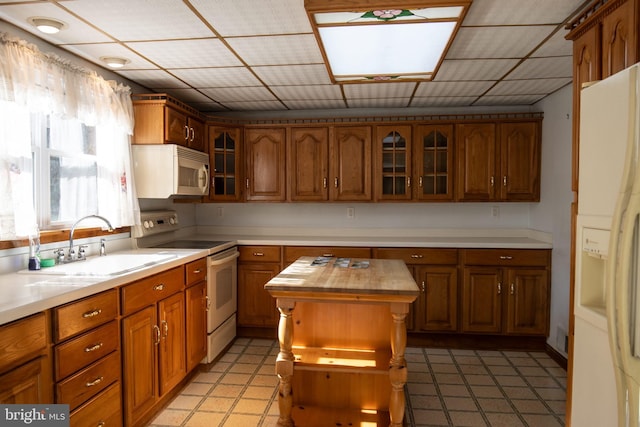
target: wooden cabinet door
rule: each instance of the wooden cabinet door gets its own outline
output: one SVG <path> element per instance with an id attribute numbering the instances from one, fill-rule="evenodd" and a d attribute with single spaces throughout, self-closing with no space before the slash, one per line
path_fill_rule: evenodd
<path id="1" fill-rule="evenodd" d="M 237 316 L 238 326 L 261 327 L 277 327 L 279 316 L 276 306 L 276 301 L 264 288 L 265 284 L 279 273 L 280 269 L 280 264 L 240 263 L 238 266 L 238 307 Z"/>
<path id="2" fill-rule="evenodd" d="M 50 358 L 43 356 L 31 361 L 0 376 L 0 403 L 5 404 L 44 404 L 53 402 L 53 386 L 51 380 Z"/>
<path id="3" fill-rule="evenodd" d="M 416 329 L 422 331 L 440 331 L 455 332 L 457 329 L 457 308 L 458 302 L 457 281 L 457 267 L 449 266 L 421 266 L 415 268 L 415 278 L 421 291 L 418 301 L 419 301 L 416 317 Z"/>
<path id="4" fill-rule="evenodd" d="M 490 201 L 495 199 L 496 169 L 496 135 L 495 124 L 491 123 L 471 123 L 456 125 L 456 142 L 458 149 L 457 172 L 458 179 L 457 186 L 457 199 L 463 201 Z"/>
<path id="5" fill-rule="evenodd" d="M 538 122 L 507 122 L 500 124 L 500 150 L 501 156 L 500 199 L 507 201 L 539 201 L 540 195 L 540 139 Z"/>
<path id="6" fill-rule="evenodd" d="M 453 125 L 418 125 L 415 132 L 413 157 L 414 167 L 413 197 L 417 200 L 453 200 L 453 190 L 454 173 L 453 166 L 454 140 Z"/>
<path id="7" fill-rule="evenodd" d="M 338 201 L 372 201 L 372 170 L 371 166 L 372 146 L 371 126 L 341 126 L 334 128 L 334 136 L 331 143 L 330 184 L 330 199 Z"/>
<path id="8" fill-rule="evenodd" d="M 501 271 L 499 268 L 487 267 L 468 267 L 464 269 L 464 274 L 462 292 L 462 332 L 500 333 L 502 328 L 502 293 L 504 290 L 504 286 L 501 282 Z"/>
<path id="9" fill-rule="evenodd" d="M 410 186 L 412 173 L 411 168 L 411 155 L 412 129 L 410 125 L 399 126 L 390 125 L 386 126 L 376 126 L 375 139 L 375 158 L 376 200 L 410 200 L 412 195 Z"/>
<path id="10" fill-rule="evenodd" d="M 288 154 L 289 158 L 288 165 L 289 188 L 291 201 L 328 201 L 328 184 L 329 140 L 327 127 L 319 127 L 317 128 L 292 128 Z"/>
<path id="11" fill-rule="evenodd" d="M 230 127 L 210 126 L 208 132 L 208 137 L 211 177 L 209 199 L 215 201 L 240 201 L 242 198 L 242 175 L 241 132 L 240 128 Z"/>
<path id="12" fill-rule="evenodd" d="M 160 397 L 179 383 L 186 376 L 186 354 L 185 350 L 186 344 L 185 333 L 186 335 L 185 320 L 185 298 L 184 293 L 180 292 L 173 295 L 163 300 L 158 303 L 159 325 L 161 332 L 161 339 L 159 349 L 159 373 Z"/>
<path id="13" fill-rule="evenodd" d="M 188 373 L 199 364 L 207 354 L 207 304 L 206 281 L 202 281 L 186 289 L 185 293 L 186 315 L 186 334 L 187 364 L 186 368 Z"/>
<path id="14" fill-rule="evenodd" d="M 203 122 L 193 117 L 188 117 L 187 120 L 188 135 L 187 144 L 188 148 L 204 152 L 206 148 L 205 145 L 205 126 Z"/>
<path id="15" fill-rule="evenodd" d="M 124 385 L 125 425 L 134 425 L 155 403 L 158 397 L 157 362 L 157 349 L 160 339 L 160 331 L 157 324 L 156 306 L 150 306 L 122 319 L 123 374 Z"/>
<path id="16" fill-rule="evenodd" d="M 549 290 L 548 271 L 541 269 L 510 269 L 506 272 L 508 292 L 506 332 L 512 334 L 548 335 L 549 303 Z"/>
<path id="17" fill-rule="evenodd" d="M 178 144 L 183 146 L 187 146 L 189 130 L 187 124 L 187 115 L 169 107 L 165 107 L 165 142 Z"/>
<path id="18" fill-rule="evenodd" d="M 637 46 L 638 30 L 636 22 L 638 10 L 634 10 L 634 1 L 628 0 L 612 11 L 604 16 L 602 22 L 602 79 L 606 78 L 630 66 L 638 61 L 637 54 Z"/>
<path id="19" fill-rule="evenodd" d="M 286 200 L 285 185 L 285 128 L 253 128 L 245 130 L 245 140 L 247 153 L 246 184 L 246 199 L 254 201 L 282 201 Z"/>

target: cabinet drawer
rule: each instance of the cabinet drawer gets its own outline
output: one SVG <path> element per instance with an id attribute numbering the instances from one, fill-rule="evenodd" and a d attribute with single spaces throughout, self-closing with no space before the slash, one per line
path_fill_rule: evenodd
<path id="1" fill-rule="evenodd" d="M 413 264 L 436 265 L 455 265 L 458 261 L 458 253 L 457 249 L 416 248 L 378 248 L 374 250 L 374 257 L 382 259 L 400 259 L 409 265 Z"/>
<path id="2" fill-rule="evenodd" d="M 124 315 L 130 314 L 146 306 L 150 305 L 183 289 L 184 283 L 184 267 L 180 266 L 164 272 L 157 274 L 122 287 L 121 289 L 122 305 L 122 310 Z"/>
<path id="3" fill-rule="evenodd" d="M 550 261 L 550 250 L 504 249 L 478 249 L 476 250 L 462 250 L 462 260 L 464 265 L 518 266 L 540 266 L 545 267 L 549 265 Z"/>
<path id="4" fill-rule="evenodd" d="M 67 342 L 56 346 L 55 349 L 55 376 L 58 381 L 66 377 L 76 371 L 83 368 L 119 348 L 119 340 L 118 323 L 114 320 L 107 324 Z"/>
<path id="5" fill-rule="evenodd" d="M 107 427 L 123 425 L 122 412 L 121 391 L 120 382 L 116 382 L 104 391 L 93 398 L 71 413 L 70 418 L 70 426 L 103 426 Z"/>
<path id="6" fill-rule="evenodd" d="M 54 331 L 56 343 L 77 334 L 114 319 L 117 315 L 117 291 L 114 289 L 59 307 L 54 309 Z"/>
<path id="7" fill-rule="evenodd" d="M 197 283 L 206 279 L 207 271 L 207 258 L 203 258 L 186 264 L 185 269 L 186 281 L 186 285 L 189 285 Z"/>
<path id="8" fill-rule="evenodd" d="M 281 258 L 281 250 L 280 246 L 239 246 L 239 261 L 241 262 L 245 261 L 268 262 L 280 262 Z"/>
<path id="9" fill-rule="evenodd" d="M 22 319 L 0 327 L 0 373 L 14 365 L 25 361 L 36 356 L 45 350 L 47 345 L 46 318 L 44 313 L 41 313 Z"/>
<path id="10" fill-rule="evenodd" d="M 57 402 L 69 404 L 72 411 L 75 408 L 109 386 L 111 384 L 120 379 L 120 352 L 112 352 L 111 354 L 84 369 L 72 376 L 57 384 Z"/>
<path id="11" fill-rule="evenodd" d="M 286 246 L 284 249 L 284 259 L 287 264 L 295 262 L 300 256 L 311 256 L 315 257 L 320 256 L 341 257 L 350 258 L 371 258 L 371 252 L 370 248 L 354 247 L 341 247 L 319 246 Z"/>

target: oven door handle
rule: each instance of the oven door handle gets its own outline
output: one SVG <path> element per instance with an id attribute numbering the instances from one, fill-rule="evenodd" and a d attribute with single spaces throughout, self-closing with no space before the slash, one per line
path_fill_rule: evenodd
<path id="1" fill-rule="evenodd" d="M 209 261 L 209 266 L 218 266 L 233 260 L 234 259 L 239 257 L 239 252 L 235 252 L 230 256 L 229 256 L 219 259 L 213 259 Z"/>

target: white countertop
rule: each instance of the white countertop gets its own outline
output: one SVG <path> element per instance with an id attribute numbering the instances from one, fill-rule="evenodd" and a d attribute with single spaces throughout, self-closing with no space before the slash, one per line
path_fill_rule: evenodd
<path id="1" fill-rule="evenodd" d="M 111 276 L 71 276 L 47 274 L 41 271 L 27 272 L 19 272 L 0 275 L 0 325 L 19 319 L 26 316 L 76 300 L 119 286 L 203 257 L 208 255 L 208 250 L 164 249 L 139 249 L 115 252 L 120 254 L 133 253 L 142 253 L 175 255 L 175 257 L 151 266 L 141 268 L 124 274 Z"/>

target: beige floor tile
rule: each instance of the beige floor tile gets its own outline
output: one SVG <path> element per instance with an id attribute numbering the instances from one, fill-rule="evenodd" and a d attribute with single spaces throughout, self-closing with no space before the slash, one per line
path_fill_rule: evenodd
<path id="1" fill-rule="evenodd" d="M 530 376 L 547 376 L 549 375 L 546 369 L 539 367 L 535 367 L 531 366 L 533 367 L 519 367 L 518 370 L 519 371 L 521 375 L 529 377 Z"/>
<path id="2" fill-rule="evenodd" d="M 560 381 L 550 376 L 546 377 L 527 377 L 527 381 L 531 386 L 536 387 L 560 387 Z"/>
<path id="3" fill-rule="evenodd" d="M 254 414 L 258 415 L 263 414 L 266 410 L 269 404 L 269 400 L 261 399 L 254 399 L 242 398 L 237 401 L 235 406 L 232 411 L 232 413 L 239 414 Z"/>
<path id="4" fill-rule="evenodd" d="M 156 417 L 152 423 L 152 425 L 173 426 L 180 426 L 183 422 L 191 413 L 191 411 L 185 410 L 169 409 L 165 409 Z"/>
<path id="5" fill-rule="evenodd" d="M 242 394 L 242 398 L 259 399 L 271 399 L 278 388 L 276 387 L 248 386 Z"/>
<path id="6" fill-rule="evenodd" d="M 529 426 L 530 427 L 558 427 L 564 425 L 558 419 L 551 415 L 542 415 L 528 414 L 524 414 L 523 417 Z"/>
<path id="7" fill-rule="evenodd" d="M 536 366 L 536 367 L 540 366 L 537 360 L 529 357 L 509 357 L 510 362 L 515 366 L 518 367 L 523 367 L 528 366 L 526 367 Z"/>
<path id="8" fill-rule="evenodd" d="M 266 356 L 262 355 L 250 354 L 243 353 L 245 354 L 240 355 L 237 360 L 236 363 L 240 363 L 257 364 L 262 363 Z"/>
<path id="9" fill-rule="evenodd" d="M 503 386 L 508 386 L 525 387 L 527 386 L 526 382 L 521 378 L 523 377 L 508 375 L 496 375 L 495 378 L 498 383 Z"/>
<path id="10" fill-rule="evenodd" d="M 524 425 L 520 419 L 516 414 L 492 413 L 486 413 L 485 415 L 490 423 L 491 427 L 520 427 Z"/>
<path id="11" fill-rule="evenodd" d="M 255 364 L 239 363 L 235 364 L 229 368 L 228 372 L 231 373 L 239 373 L 250 374 L 254 373 L 259 365 Z"/>
<path id="12" fill-rule="evenodd" d="M 460 371 L 464 374 L 473 374 L 484 375 L 488 374 L 487 367 L 486 369 L 484 365 L 459 365 Z"/>
<path id="13" fill-rule="evenodd" d="M 226 372 L 233 363 L 234 362 L 226 362 L 218 361 L 210 368 L 209 372 L 215 372 L 219 373 Z"/>
<path id="14" fill-rule="evenodd" d="M 414 410 L 414 419 L 417 425 L 442 426 L 448 426 L 449 424 L 446 417 L 444 411 L 440 410 Z"/>
<path id="15" fill-rule="evenodd" d="M 474 400 L 470 397 L 454 397 L 446 396 L 443 397 L 445 404 L 446 409 L 450 411 L 477 411 L 478 408 Z"/>
<path id="16" fill-rule="evenodd" d="M 168 408 L 173 409 L 177 409 L 192 410 L 196 408 L 198 404 L 202 401 L 203 397 L 202 396 L 198 396 L 182 395 L 182 394 L 177 396 L 174 400 L 169 403 Z"/>
<path id="17" fill-rule="evenodd" d="M 503 398 L 495 398 L 497 399 L 489 398 L 478 398 L 477 400 L 481 407 L 485 412 L 513 413 L 514 411 L 510 404 L 508 400 Z"/>
<path id="18" fill-rule="evenodd" d="M 450 411 L 449 414 L 453 425 L 457 427 L 484 427 L 488 425 L 484 420 L 482 416 L 479 412 L 464 412 Z"/>
<path id="19" fill-rule="evenodd" d="M 564 389 L 560 388 L 544 388 L 540 387 L 536 388 L 536 392 L 540 397 L 546 401 L 555 401 L 559 400 L 566 401 L 566 393 Z"/>
<path id="20" fill-rule="evenodd" d="M 420 409 L 421 410 L 443 410 L 442 405 L 439 398 L 436 396 L 414 395 L 416 396 L 409 396 L 412 408 L 416 410 Z"/>
<path id="21" fill-rule="evenodd" d="M 413 382 L 426 383 L 432 383 L 433 381 L 432 374 L 429 372 L 420 372 L 409 370 L 407 378 L 407 382 L 409 383 Z"/>
<path id="22" fill-rule="evenodd" d="M 448 355 L 450 354 L 448 349 L 434 348 L 424 348 L 424 353 L 428 355 Z"/>
<path id="23" fill-rule="evenodd" d="M 251 375 L 247 374 L 231 373 L 226 373 L 220 380 L 221 383 L 226 384 L 230 384 L 243 385 L 248 383 L 251 379 Z"/>
<path id="24" fill-rule="evenodd" d="M 482 356 L 482 360 L 486 365 L 491 366 L 510 366 L 510 364 L 509 360 L 501 356 Z"/>
<path id="25" fill-rule="evenodd" d="M 210 391 L 210 396 L 217 397 L 225 397 L 234 399 L 240 396 L 244 387 L 243 385 L 223 384 L 218 384 Z"/>
<path id="26" fill-rule="evenodd" d="M 566 412 L 566 401 L 562 400 L 563 401 L 546 401 L 547 404 L 555 414 L 561 415 L 563 419 Z"/>
<path id="27" fill-rule="evenodd" d="M 500 375 L 512 376 L 516 376 L 519 374 L 518 373 L 513 367 L 509 366 L 489 366 L 489 369 L 491 373 L 497 376 Z"/>
<path id="28" fill-rule="evenodd" d="M 477 356 L 473 355 L 456 355 L 455 358 L 456 362 L 460 365 L 480 365 L 482 364 L 482 360 Z"/>
<path id="29" fill-rule="evenodd" d="M 507 397 L 511 399 L 536 399 L 537 397 L 532 389 L 528 387 L 516 387 L 504 386 L 502 388 Z"/>
<path id="30" fill-rule="evenodd" d="M 187 422 L 186 421 L 185 427 L 215 427 L 219 426 L 226 415 L 225 413 L 205 412 L 195 412 Z"/>
<path id="31" fill-rule="evenodd" d="M 435 373 L 452 373 L 457 374 L 458 370 L 456 366 L 450 362 L 450 363 L 447 364 L 443 363 L 432 363 L 431 366 L 431 371 Z"/>
<path id="32" fill-rule="evenodd" d="M 228 352 L 226 353 L 220 357 L 219 362 L 224 362 L 231 363 L 236 362 L 239 357 L 241 353 L 230 353 Z"/>
<path id="33" fill-rule="evenodd" d="M 251 380 L 250 385 L 257 386 L 272 386 L 274 387 L 278 385 L 278 378 L 275 374 L 269 375 L 255 375 L 253 379 Z"/>
<path id="34" fill-rule="evenodd" d="M 256 415 L 232 414 L 228 418 L 223 425 L 223 427 L 254 427 L 259 426 L 260 416 Z"/>
<path id="35" fill-rule="evenodd" d="M 471 356 L 475 356 L 476 354 L 475 350 L 465 349 L 452 349 L 451 348 L 450 353 L 456 356 L 465 355 Z"/>
<path id="36" fill-rule="evenodd" d="M 463 397 L 467 397 L 471 396 L 471 395 L 466 385 L 447 384 L 443 384 L 439 386 L 440 393 L 444 396 Z"/>
<path id="37" fill-rule="evenodd" d="M 443 355 L 429 355 L 428 357 L 428 361 L 432 364 L 450 364 L 453 362 L 452 358 L 449 354 Z"/>
<path id="38" fill-rule="evenodd" d="M 200 411 L 220 412 L 224 413 L 228 412 L 232 407 L 236 400 L 237 399 L 232 398 L 218 397 L 207 397 L 202 403 L 199 408 L 199 412 Z"/>
<path id="39" fill-rule="evenodd" d="M 487 375 L 465 375 L 465 378 L 467 382 L 471 385 L 495 385 L 496 383 L 493 378 Z"/>
<path id="40" fill-rule="evenodd" d="M 428 395 L 433 396 L 437 395 L 437 393 L 435 385 L 431 383 L 408 383 L 407 386 L 410 395 Z"/>
<path id="41" fill-rule="evenodd" d="M 203 383 L 214 384 L 219 380 L 222 374 L 219 372 L 200 372 L 194 377 L 193 382 L 199 383 Z"/>
<path id="42" fill-rule="evenodd" d="M 203 396 L 207 395 L 213 386 L 212 384 L 191 382 L 182 390 L 181 394 L 186 395 L 192 395 Z"/>
<path id="43" fill-rule="evenodd" d="M 435 377 L 437 382 L 443 384 L 464 384 L 464 382 L 462 376 L 458 374 L 440 373 L 435 373 L 434 375 Z"/>
<path id="44" fill-rule="evenodd" d="M 519 413 L 524 414 L 549 414 L 550 411 L 547 408 L 540 400 L 528 400 L 512 399 L 511 401 Z"/>
<path id="45" fill-rule="evenodd" d="M 498 386 L 492 385 L 486 386 L 488 385 L 472 385 L 471 388 L 473 395 L 479 398 L 503 398 L 503 394 L 501 390 Z"/>

